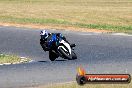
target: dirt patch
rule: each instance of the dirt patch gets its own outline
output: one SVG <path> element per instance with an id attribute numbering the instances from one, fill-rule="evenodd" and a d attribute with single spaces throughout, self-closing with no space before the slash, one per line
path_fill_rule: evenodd
<path id="1" fill-rule="evenodd" d="M 51 25 L 47 25 L 33 24 L 24 24 L 10 23 L 0 23 L 0 26 L 9 26 L 22 27 L 30 28 L 43 29 L 55 29 L 64 30 L 75 31 L 86 32 L 90 32 L 103 33 L 109 33 L 113 31 L 103 30 L 95 29 L 81 28 L 76 27 L 64 26 L 60 25 L 62 26 L 58 26 L 54 25 L 56 26 Z"/>

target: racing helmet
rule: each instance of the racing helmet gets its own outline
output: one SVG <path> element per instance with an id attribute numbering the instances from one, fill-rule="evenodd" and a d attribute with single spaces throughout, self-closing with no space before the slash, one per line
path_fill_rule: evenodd
<path id="1" fill-rule="evenodd" d="M 42 30 L 40 33 L 41 38 L 44 39 L 48 38 L 48 32 L 46 30 Z"/>

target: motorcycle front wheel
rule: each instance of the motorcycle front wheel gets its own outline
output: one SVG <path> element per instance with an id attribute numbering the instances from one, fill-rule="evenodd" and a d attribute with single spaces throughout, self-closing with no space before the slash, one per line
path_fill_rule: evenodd
<path id="1" fill-rule="evenodd" d="M 73 50 L 72 52 L 72 58 L 73 60 L 78 58 L 77 57 L 77 56 L 75 52 Z"/>
<path id="2" fill-rule="evenodd" d="M 62 55 L 65 59 L 72 60 L 72 56 L 67 54 L 62 48 L 59 48 L 58 50 Z"/>

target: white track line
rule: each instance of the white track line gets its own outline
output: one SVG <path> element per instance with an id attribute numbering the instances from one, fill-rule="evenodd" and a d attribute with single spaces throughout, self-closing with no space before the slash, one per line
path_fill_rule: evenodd
<path id="1" fill-rule="evenodd" d="M 115 35 L 126 36 L 132 36 L 132 35 L 124 33 L 113 33 L 110 35 Z"/>

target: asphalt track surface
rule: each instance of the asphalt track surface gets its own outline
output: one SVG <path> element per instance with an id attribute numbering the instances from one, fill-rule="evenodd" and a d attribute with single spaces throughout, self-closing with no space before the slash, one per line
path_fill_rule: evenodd
<path id="1" fill-rule="evenodd" d="M 132 36 L 122 35 L 107 34 L 91 33 L 85 33 L 68 31 L 54 30 L 48 30 L 51 32 L 60 32 L 67 37 L 68 40 L 72 43 L 76 43 L 75 51 L 79 59 L 75 60 L 65 60 L 59 57 L 56 61 L 52 62 L 48 59 L 48 52 L 44 52 L 39 44 L 39 40 L 40 38 L 39 34 L 40 30 L 38 29 L 19 28 L 13 27 L 6 27 L 0 26 L 0 53 L 11 54 L 32 58 L 34 61 L 30 63 L 15 65 L 6 65 L 0 66 L 0 88 L 18 88 L 32 86 L 41 85 L 64 82 L 75 81 L 75 79 L 77 71 L 77 67 L 81 66 L 85 69 L 87 73 L 132 73 Z"/>

